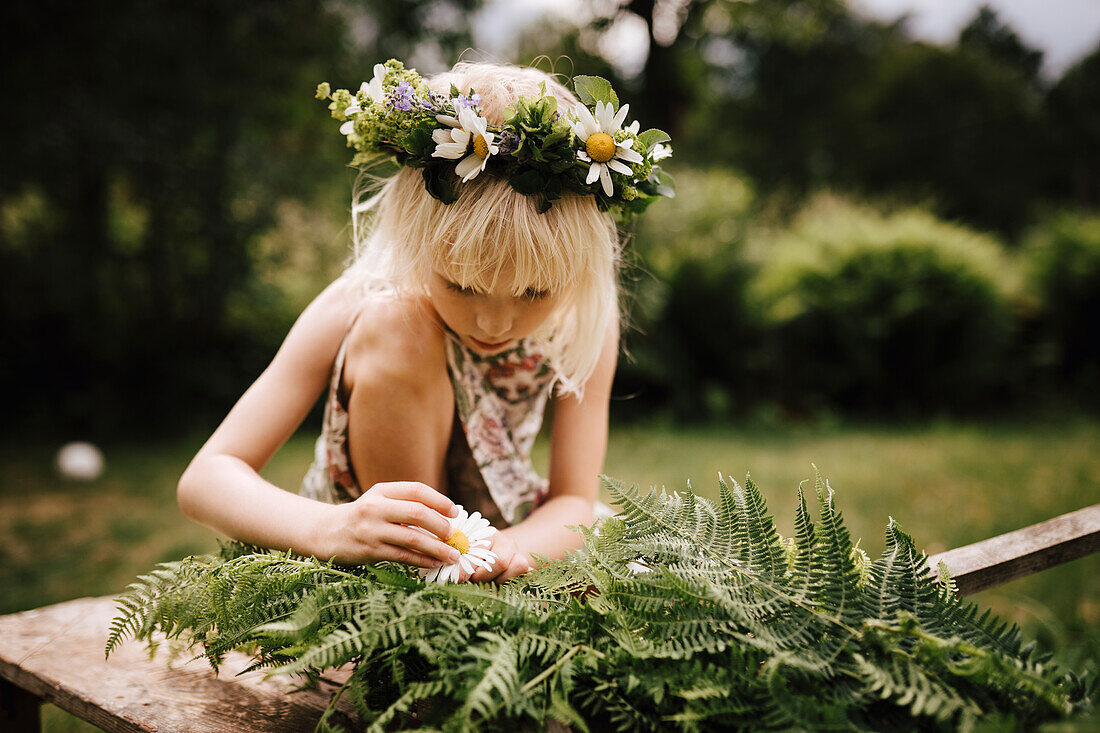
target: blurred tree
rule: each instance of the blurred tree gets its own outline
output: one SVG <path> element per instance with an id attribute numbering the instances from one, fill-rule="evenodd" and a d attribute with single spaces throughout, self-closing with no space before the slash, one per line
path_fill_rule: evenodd
<path id="1" fill-rule="evenodd" d="M 529 31 L 521 43 L 520 60 L 543 54 L 569 57 L 578 73 L 604 75 L 618 89 L 628 91 L 633 117 L 644 120 L 647 127 L 658 127 L 678 136 L 684 128 L 688 117 L 702 98 L 714 95 L 713 79 L 708 74 L 708 53 L 716 53 L 713 43 L 732 34 L 747 33 L 749 29 L 796 44 L 808 42 L 819 34 L 825 20 L 841 10 L 844 0 L 760 0 L 750 3 L 709 0 L 602 0 L 585 5 L 576 25 L 557 27 L 545 24 Z M 623 68 L 623 37 L 645 45 L 643 62 L 637 73 Z M 630 28 L 644 28 L 643 35 L 622 36 Z"/>
<path id="2" fill-rule="evenodd" d="M 7 428 L 36 424 L 60 432 L 111 436 L 121 427 L 179 426 L 200 415 L 221 413 L 270 357 L 292 316 L 275 293 L 256 292 L 253 249 L 258 236 L 273 226 L 277 202 L 285 198 L 310 200 L 325 181 L 341 180 L 347 153 L 327 114 L 312 97 L 317 82 L 327 79 L 354 87 L 372 63 L 393 55 L 452 53 L 469 43 L 468 13 L 477 0 L 236 2 L 153 0 L 139 4 L 8 3 L 0 11 L 3 93 L 9 104 L 0 123 L 7 144 L 0 169 L 0 339 L 20 347 L 5 354 L 0 383 L 13 408 Z M 240 316 L 242 298 L 269 309 L 266 327 L 257 331 L 258 319 Z"/>
<path id="3" fill-rule="evenodd" d="M 1053 120 L 1052 131 L 1056 141 L 1055 165 L 1062 175 L 1065 197 L 1079 206 L 1095 208 L 1100 207 L 1100 44 L 1092 53 L 1069 69 L 1050 91 L 1047 102 Z"/>
<path id="4" fill-rule="evenodd" d="M 958 47 L 985 54 L 1006 66 L 1017 70 L 1027 79 L 1038 86 L 1043 57 L 1043 52 L 1026 46 L 1015 32 L 996 15 L 995 11 L 988 6 L 982 6 L 972 20 L 960 33 L 958 40 Z"/>

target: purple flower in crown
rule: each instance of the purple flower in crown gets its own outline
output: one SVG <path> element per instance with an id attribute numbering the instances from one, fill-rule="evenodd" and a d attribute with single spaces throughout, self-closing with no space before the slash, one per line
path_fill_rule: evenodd
<path id="1" fill-rule="evenodd" d="M 519 146 L 519 138 L 511 129 L 505 128 L 501 132 L 497 143 L 501 154 L 507 155 L 515 152 Z"/>
<path id="2" fill-rule="evenodd" d="M 410 84 L 403 81 L 391 92 L 386 95 L 387 102 L 396 109 L 403 111 L 410 111 L 414 105 L 421 105 L 421 101 Z"/>
<path id="3" fill-rule="evenodd" d="M 480 94 L 475 93 L 469 97 L 461 93 L 454 98 L 454 101 L 456 111 L 460 108 L 468 108 L 478 106 L 481 102 Z"/>

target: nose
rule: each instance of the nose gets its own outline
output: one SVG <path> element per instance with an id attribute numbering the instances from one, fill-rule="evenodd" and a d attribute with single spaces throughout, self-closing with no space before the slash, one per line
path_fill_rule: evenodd
<path id="1" fill-rule="evenodd" d="M 499 306 L 489 306 L 482 309 L 477 313 L 476 320 L 477 327 L 486 338 L 493 339 L 499 339 L 509 332 L 513 323 L 513 313 L 509 307 L 501 305 Z"/>

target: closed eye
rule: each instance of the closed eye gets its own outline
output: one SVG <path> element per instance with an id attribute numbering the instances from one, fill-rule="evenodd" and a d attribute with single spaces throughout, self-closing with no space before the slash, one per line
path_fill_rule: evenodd
<path id="1" fill-rule="evenodd" d="M 550 295 L 549 291 L 532 288 L 529 288 L 523 292 L 525 297 L 532 300 L 542 300 Z"/>
<path id="2" fill-rule="evenodd" d="M 463 295 L 471 296 L 476 294 L 476 291 L 470 288 L 465 288 L 454 282 L 447 280 L 445 285 L 448 289 Z"/>

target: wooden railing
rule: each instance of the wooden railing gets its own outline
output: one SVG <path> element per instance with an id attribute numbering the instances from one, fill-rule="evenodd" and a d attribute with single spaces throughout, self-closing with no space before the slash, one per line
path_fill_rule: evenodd
<path id="1" fill-rule="evenodd" d="M 961 595 L 971 594 L 1078 558 L 1100 550 L 1100 503 L 1034 525 L 932 556 L 928 561 L 933 572 L 941 561 L 946 565 Z"/>

